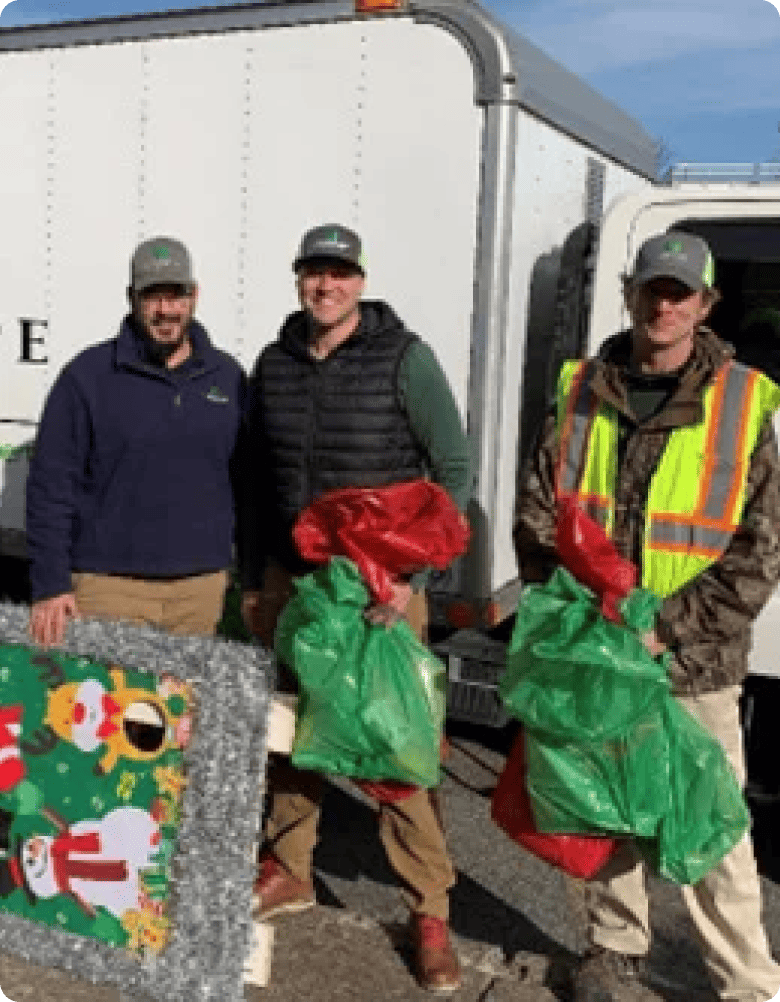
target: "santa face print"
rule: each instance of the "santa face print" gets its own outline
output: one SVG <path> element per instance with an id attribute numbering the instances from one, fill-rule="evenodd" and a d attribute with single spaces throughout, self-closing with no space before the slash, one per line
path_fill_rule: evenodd
<path id="1" fill-rule="evenodd" d="M 21 855 L 22 867 L 27 884 L 37 896 L 47 896 L 56 890 L 51 871 L 51 837 L 35 836 L 26 840 L 23 845 Z"/>
<path id="2" fill-rule="evenodd" d="M 48 861 L 48 852 L 46 844 L 43 838 L 35 837 L 30 839 L 25 843 L 23 851 L 23 858 L 25 870 L 33 876 L 39 876 L 45 871 Z"/>

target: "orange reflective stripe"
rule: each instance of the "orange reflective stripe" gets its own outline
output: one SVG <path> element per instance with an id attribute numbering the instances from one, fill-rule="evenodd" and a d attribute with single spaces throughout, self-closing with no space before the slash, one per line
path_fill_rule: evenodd
<path id="1" fill-rule="evenodd" d="M 561 433 L 559 446 L 560 452 L 556 480 L 556 490 L 559 495 L 569 495 L 576 492 L 580 464 L 587 453 L 587 443 L 591 425 L 598 409 L 598 399 L 590 392 L 586 379 L 591 367 L 587 362 L 583 362 L 574 377 L 567 401 L 567 408 Z"/>
<path id="2" fill-rule="evenodd" d="M 703 556 L 718 555 L 725 550 L 738 523 L 740 514 L 737 508 L 740 493 L 744 486 L 745 452 L 756 385 L 760 373 L 729 361 L 720 371 L 714 383 L 705 446 L 705 463 L 698 499 L 693 514 L 658 512 L 652 513 L 648 544 L 653 549 L 685 550 Z M 732 464 L 719 462 L 724 458 L 733 459 Z"/>
<path id="3" fill-rule="evenodd" d="M 725 524 L 723 520 L 675 513 L 665 513 L 653 513 L 652 518 L 660 524 L 677 524 L 688 527 L 700 527 L 706 529 L 719 529 L 724 528 Z"/>
<path id="4" fill-rule="evenodd" d="M 745 462 L 746 439 L 750 425 L 750 414 L 755 396 L 756 386 L 759 375 L 758 370 L 749 370 L 740 410 L 740 425 L 733 454 L 736 460 L 734 475 L 723 513 L 724 520 L 736 525 L 740 513 L 736 512 L 737 501 L 743 482 L 743 478 L 740 474 Z"/>
<path id="5" fill-rule="evenodd" d="M 726 367 L 719 373 L 714 384 L 712 408 L 705 449 L 705 466 L 700 483 L 699 498 L 695 509 L 696 513 L 703 513 L 709 496 L 713 471 L 717 458 L 715 443 L 719 428 L 723 407 L 726 385 L 726 379 L 728 371 L 731 367 L 731 363 L 727 363 Z"/>
<path id="6" fill-rule="evenodd" d="M 572 432 L 575 418 L 576 404 L 584 372 L 584 362 L 579 368 L 573 380 L 567 399 L 567 406 L 563 424 L 559 438 L 559 456 L 556 474 L 556 493 L 568 494 L 573 492 L 573 487 L 569 486 L 570 475 L 570 456 Z M 564 470 L 568 475 L 564 484 Z"/>
<path id="7" fill-rule="evenodd" d="M 655 516 L 652 521 L 648 544 L 651 549 L 673 552 L 687 552 L 693 555 L 708 557 L 719 555 L 728 545 L 732 536 L 732 530 L 719 525 L 702 525 L 693 518 L 661 516 Z"/>

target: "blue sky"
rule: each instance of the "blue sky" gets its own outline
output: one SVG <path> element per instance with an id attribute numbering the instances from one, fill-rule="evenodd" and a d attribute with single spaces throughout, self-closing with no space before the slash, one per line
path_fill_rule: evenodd
<path id="1" fill-rule="evenodd" d="M 637 117 L 652 135 L 663 140 L 672 161 L 750 162 L 780 157 L 780 15 L 771 0 L 569 0 L 482 0 L 482 5 Z M 0 14 L 0 27 L 161 9 L 204 6 L 177 0 L 13 0 Z"/>

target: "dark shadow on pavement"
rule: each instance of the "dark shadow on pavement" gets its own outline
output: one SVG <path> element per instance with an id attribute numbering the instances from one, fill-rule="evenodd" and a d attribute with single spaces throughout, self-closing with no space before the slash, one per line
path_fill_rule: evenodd
<path id="1" fill-rule="evenodd" d="M 315 867 L 323 873 L 354 881 L 363 874 L 378 883 L 391 886 L 396 884 L 396 879 L 386 860 L 377 829 L 377 813 L 369 806 L 330 783 L 325 786 L 320 823 L 320 840 L 314 855 Z"/>
<path id="2" fill-rule="evenodd" d="M 694 940 L 692 927 L 688 936 L 679 936 L 654 929 L 649 959 L 649 984 L 659 997 L 669 1002 L 716 1002 L 716 996 L 711 986 L 699 947 Z"/>
<path id="3" fill-rule="evenodd" d="M 362 875 L 379 884 L 396 887 L 398 882 L 386 859 L 378 836 L 375 811 L 337 787 L 328 784 L 323 802 L 320 830 L 320 841 L 315 852 L 315 867 L 321 873 L 355 881 Z M 461 872 L 450 896 L 450 924 L 454 935 L 491 947 L 499 947 L 508 963 L 519 953 L 527 952 L 560 958 L 565 953 L 564 959 L 571 963 L 575 955 L 565 950 L 519 911 Z M 406 942 L 404 929 L 391 924 L 387 926 L 388 936 L 398 949 L 400 955 L 405 958 Z M 317 893 L 320 903 L 344 907 L 326 888 L 322 881 L 317 882 Z"/>
<path id="4" fill-rule="evenodd" d="M 483 943 L 488 947 L 499 946 L 507 962 L 511 962 L 517 954 L 527 952 L 549 956 L 560 955 L 562 950 L 561 944 L 551 938 L 519 911 L 461 872 L 450 897 L 451 926 L 454 933 L 470 940 Z M 575 955 L 568 951 L 563 951 L 572 960 Z"/>

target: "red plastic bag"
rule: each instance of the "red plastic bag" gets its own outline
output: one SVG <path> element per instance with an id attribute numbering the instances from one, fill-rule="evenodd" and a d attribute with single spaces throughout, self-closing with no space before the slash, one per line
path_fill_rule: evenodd
<path id="1" fill-rule="evenodd" d="M 494 823 L 510 837 L 528 851 L 572 876 L 589 879 L 597 875 L 618 847 L 618 840 L 610 837 L 581 835 L 545 834 L 537 832 L 526 787 L 524 747 L 525 743 L 524 732 L 520 731 L 509 754 L 491 801 L 491 816 Z"/>
<path id="2" fill-rule="evenodd" d="M 294 526 L 293 535 L 298 550 L 305 559 L 314 563 L 323 563 L 333 556 L 346 556 L 357 565 L 374 599 L 381 603 L 388 602 L 392 595 L 390 584 L 398 578 L 409 575 L 429 566 L 442 570 L 456 557 L 466 552 L 469 536 L 468 523 L 444 489 L 430 481 L 418 479 L 381 488 L 345 488 L 328 492 L 320 496 L 301 513 Z"/>
<path id="3" fill-rule="evenodd" d="M 626 597 L 636 584 L 637 570 L 633 564 L 618 554 L 612 542 L 601 527 L 578 507 L 572 496 L 559 499 L 556 529 L 556 547 L 562 564 L 576 579 L 602 598 L 601 609 L 604 617 L 614 622 L 621 623 L 622 619 L 616 603 Z"/>
<path id="4" fill-rule="evenodd" d="M 354 779 L 353 782 L 367 795 L 381 804 L 399 802 L 409 798 L 421 787 L 411 784 L 406 784 L 392 780 L 382 781 L 362 780 Z"/>
<path id="5" fill-rule="evenodd" d="M 537 832 L 526 784 L 525 755 L 525 737 L 521 730 L 511 750 L 491 801 L 491 817 L 498 827 L 530 852 L 575 877 L 590 879 L 597 875 L 618 847 L 619 840 L 611 837 L 567 834 L 545 834 Z M 556 548 L 562 564 L 579 582 L 600 596 L 602 613 L 610 621 L 621 623 L 623 619 L 616 605 L 636 586 L 637 571 L 634 565 L 620 556 L 602 528 L 579 508 L 572 497 L 558 498 L 558 515 L 556 525 Z"/>

